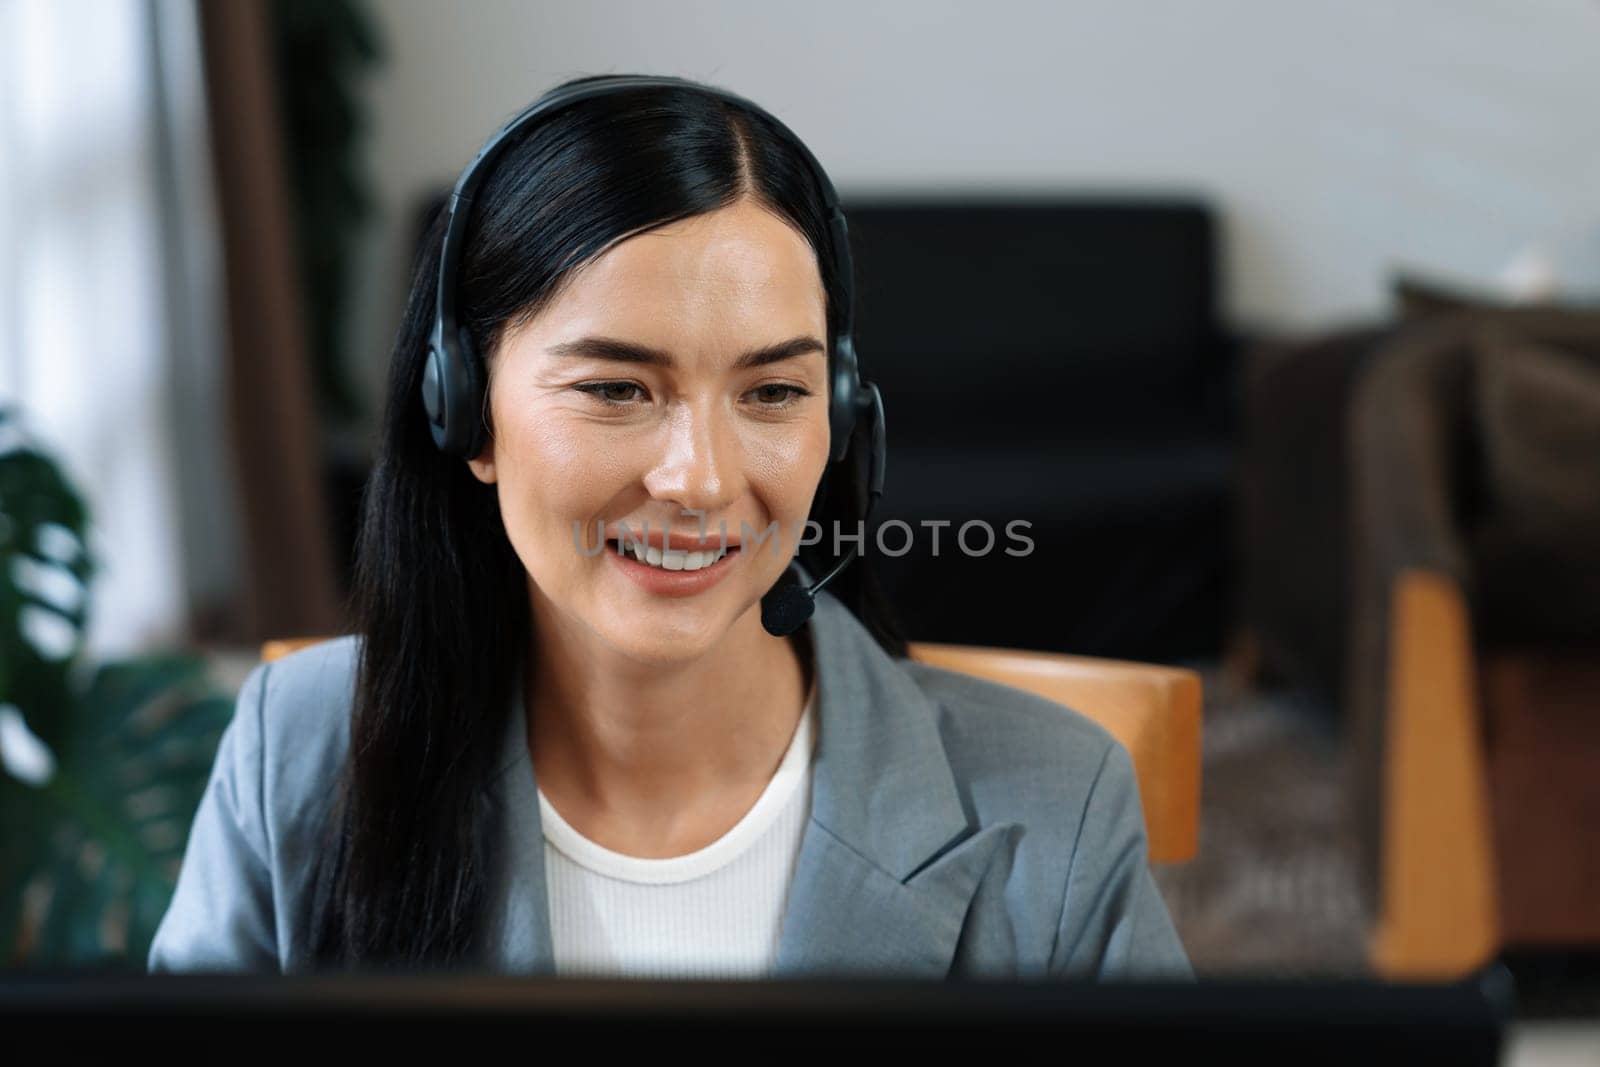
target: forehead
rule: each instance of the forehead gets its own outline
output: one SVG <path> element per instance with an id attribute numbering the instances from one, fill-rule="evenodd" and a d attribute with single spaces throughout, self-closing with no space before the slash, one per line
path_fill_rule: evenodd
<path id="1" fill-rule="evenodd" d="M 825 300 L 816 255 L 803 235 L 787 221 L 751 201 L 741 201 L 716 211 L 684 219 L 626 238 L 577 270 L 559 295 L 536 320 L 548 329 L 564 329 L 576 325 L 659 332 L 660 327 L 758 329 L 764 332 L 782 332 L 786 327 L 818 328 L 825 318 Z"/>

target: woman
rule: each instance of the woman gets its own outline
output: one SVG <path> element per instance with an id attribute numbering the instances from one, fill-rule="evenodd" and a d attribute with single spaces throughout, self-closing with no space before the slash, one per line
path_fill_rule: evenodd
<path id="1" fill-rule="evenodd" d="M 440 218 L 426 241 L 392 362 L 382 447 L 366 503 L 356 582 L 356 633 L 257 668 L 246 682 L 191 835 L 173 901 L 150 950 L 151 969 L 425 966 L 666 977 L 847 973 L 901 976 L 1188 976 L 1188 964 L 1147 868 L 1143 823 L 1129 756 L 1098 726 L 1041 698 L 910 661 L 861 559 L 815 596 L 815 615 L 791 634 L 762 613 L 778 599 L 797 626 L 793 583 L 836 568 L 832 532 L 853 533 L 869 495 L 863 463 L 882 420 L 841 415 L 850 295 L 843 227 L 830 228 L 831 186 L 789 133 L 747 102 L 674 78 L 626 85 L 601 77 L 565 84 L 609 89 L 508 128 L 455 205 L 461 230 Z M 810 567 L 795 557 L 808 518 L 824 532 Z"/>

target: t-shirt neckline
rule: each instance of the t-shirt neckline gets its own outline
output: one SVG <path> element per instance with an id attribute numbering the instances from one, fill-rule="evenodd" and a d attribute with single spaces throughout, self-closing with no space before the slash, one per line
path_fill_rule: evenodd
<path id="1" fill-rule="evenodd" d="M 777 821 L 809 778 L 820 696 L 814 676 L 805 707 L 780 764 L 760 796 L 739 821 L 718 839 L 693 852 L 674 857 L 648 858 L 628 855 L 604 847 L 578 832 L 559 814 L 541 789 L 537 792 L 544 839 L 560 853 L 586 869 L 616 880 L 647 884 L 669 884 L 704 877 L 736 860 Z"/>

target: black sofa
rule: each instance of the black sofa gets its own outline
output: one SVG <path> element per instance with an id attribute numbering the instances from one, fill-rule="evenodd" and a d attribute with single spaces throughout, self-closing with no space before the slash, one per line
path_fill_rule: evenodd
<path id="1" fill-rule="evenodd" d="M 1216 308 L 1217 246 L 1211 212 L 1201 202 L 1079 198 L 1040 200 L 846 200 L 860 296 L 856 334 L 864 371 L 884 392 L 890 448 L 886 493 L 874 523 L 898 519 L 917 531 L 910 553 L 890 558 L 869 538 L 880 573 L 913 638 L 1161 660 L 1213 655 L 1221 649 L 1230 602 L 1232 344 L 1219 325 Z M 955 530 L 972 519 L 991 525 L 997 549 L 971 557 L 953 542 Z M 1025 557 L 1007 555 L 1006 523 L 1025 519 L 1034 550 Z M 948 519 L 935 557 L 926 519 Z M 894 529 L 883 540 L 897 552 L 906 538 Z M 971 548 L 982 548 L 981 527 L 972 527 Z"/>

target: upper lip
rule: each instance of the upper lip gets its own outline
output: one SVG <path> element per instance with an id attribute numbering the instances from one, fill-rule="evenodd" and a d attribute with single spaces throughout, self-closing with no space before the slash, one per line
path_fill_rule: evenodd
<path id="1" fill-rule="evenodd" d="M 668 538 L 663 529 L 652 521 L 646 533 L 643 523 L 628 523 L 628 530 L 625 538 L 620 524 L 608 524 L 606 528 L 606 539 L 613 542 L 623 539 L 627 544 L 640 543 L 659 549 L 669 548 L 682 551 L 695 551 L 718 550 L 725 546 L 731 550 L 740 547 L 740 537 L 730 532 L 724 540 L 719 531 L 703 539 L 693 534 L 680 532 L 674 528 Z M 692 524 L 697 531 L 698 525 Z"/>

